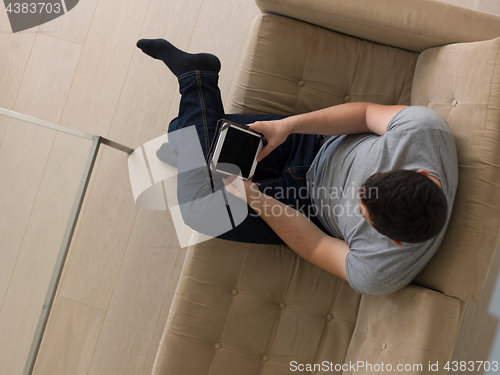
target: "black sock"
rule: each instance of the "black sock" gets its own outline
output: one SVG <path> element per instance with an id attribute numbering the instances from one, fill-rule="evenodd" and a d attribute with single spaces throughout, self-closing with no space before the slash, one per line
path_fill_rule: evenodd
<path id="1" fill-rule="evenodd" d="M 158 158 L 162 161 L 174 167 L 178 167 L 178 156 L 176 151 L 172 146 L 170 143 L 164 143 L 157 151 L 156 153 Z"/>
<path id="2" fill-rule="evenodd" d="M 177 77 L 182 74 L 190 71 L 199 70 L 209 71 L 217 73 L 220 71 L 220 61 L 215 55 L 206 53 L 191 54 L 180 50 L 164 39 L 142 39 L 137 42 L 137 47 L 141 49 L 146 54 L 156 59 L 162 60 Z"/>

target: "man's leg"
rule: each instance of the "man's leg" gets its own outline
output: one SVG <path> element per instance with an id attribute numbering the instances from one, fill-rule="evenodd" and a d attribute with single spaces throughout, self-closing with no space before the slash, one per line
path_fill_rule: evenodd
<path id="1" fill-rule="evenodd" d="M 178 176 L 178 196 L 179 204 L 185 203 L 184 207 L 190 207 L 182 212 L 186 223 L 202 233 L 208 228 L 203 227 L 205 223 L 210 224 L 217 220 L 213 213 L 210 196 L 214 191 L 225 189 L 221 179 L 214 178 L 212 184 L 203 167 L 191 169 L 189 165 L 185 165 L 187 160 L 192 159 L 195 147 L 187 147 L 187 144 L 192 144 L 192 139 L 182 139 L 182 130 L 194 125 L 204 159 L 215 135 L 217 121 L 225 116 L 218 83 L 218 72 L 220 68 L 220 64 L 215 56 L 207 54 L 188 54 L 175 48 L 168 42 L 161 40 L 140 40 L 137 46 L 154 58 L 162 60 L 178 78 L 181 97 L 178 117 L 169 124 L 169 140 L 170 150 L 158 150 L 158 155 L 161 159 L 162 152 L 178 160 L 178 167 L 180 172 Z M 284 243 L 260 217 L 253 215 L 248 215 L 243 222 L 228 232 L 218 236 L 220 238 L 242 242 L 273 244 Z M 192 70 L 198 67 L 206 70 Z M 256 117 L 251 122 L 263 117 Z"/>

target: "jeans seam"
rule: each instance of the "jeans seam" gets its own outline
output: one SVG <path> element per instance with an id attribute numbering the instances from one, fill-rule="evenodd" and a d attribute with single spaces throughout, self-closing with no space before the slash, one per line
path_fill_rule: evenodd
<path id="1" fill-rule="evenodd" d="M 203 97 L 203 93 L 201 81 L 201 73 L 200 71 L 196 71 L 196 77 L 197 81 L 200 104 L 202 111 L 202 118 L 204 133 L 206 150 L 209 150 L 210 145 L 209 144 L 208 129 L 206 117 L 206 108 Z"/>
<path id="2" fill-rule="evenodd" d="M 216 76 L 219 74 L 217 73 L 209 71 L 195 70 L 193 71 L 187 72 L 182 74 L 177 77 L 178 81 L 179 81 L 187 77 L 189 77 L 195 75 L 211 75 Z"/>

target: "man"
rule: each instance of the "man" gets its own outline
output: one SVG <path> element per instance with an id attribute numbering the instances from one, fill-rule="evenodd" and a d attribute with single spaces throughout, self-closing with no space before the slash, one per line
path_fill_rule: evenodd
<path id="1" fill-rule="evenodd" d="M 217 82 L 220 63 L 215 56 L 208 54 L 189 54 L 179 50 L 165 40 L 139 40 L 138 45 L 146 54 L 163 61 L 178 78 L 182 97 L 178 117 L 169 125 L 169 134 L 194 124 L 205 156 L 213 139 L 217 120 L 224 117 L 239 123 L 247 123 L 254 130 L 264 135 L 267 144 L 258 156 L 260 163 L 253 182 L 245 181 L 243 190 L 227 179 L 227 190 L 237 196 L 244 196 L 252 212 L 240 225 L 218 238 L 245 242 L 284 243 L 308 261 L 346 280 L 360 293 L 374 295 L 391 293 L 409 284 L 435 253 L 442 241 L 450 215 L 458 180 L 458 169 L 454 138 L 446 121 L 436 113 L 424 107 L 388 106 L 366 103 L 348 103 L 305 114 L 288 117 L 240 115 L 228 115 L 224 113 Z M 208 194 L 206 178 L 187 176 L 183 181 L 192 199 Z M 180 161 L 189 155 L 178 143 L 174 148 Z M 290 189 L 300 192 L 307 188 L 308 195 L 298 194 L 290 197 Z M 318 134 L 331 136 L 323 145 Z M 183 213 L 185 219 L 196 215 Z"/>

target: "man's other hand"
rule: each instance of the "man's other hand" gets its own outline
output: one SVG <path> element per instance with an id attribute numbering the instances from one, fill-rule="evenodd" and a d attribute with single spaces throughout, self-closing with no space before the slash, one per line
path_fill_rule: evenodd
<path id="1" fill-rule="evenodd" d="M 247 124 L 251 129 L 261 134 L 263 134 L 267 142 L 267 144 L 260 152 L 257 157 L 257 160 L 260 161 L 268 155 L 277 147 L 283 143 L 287 138 L 290 133 L 287 119 L 268 121 L 259 121 L 252 124 Z"/>

